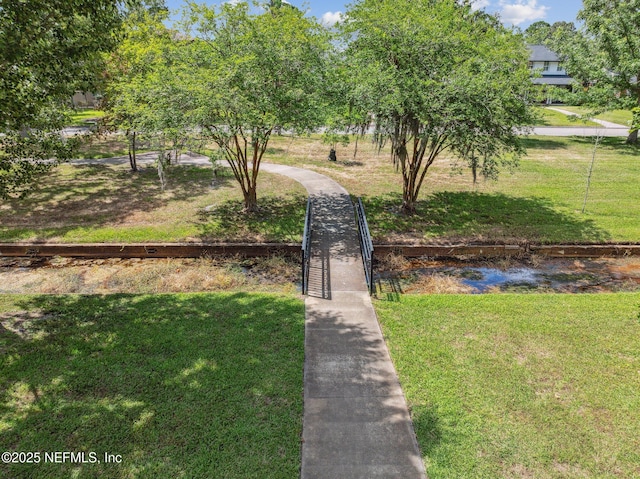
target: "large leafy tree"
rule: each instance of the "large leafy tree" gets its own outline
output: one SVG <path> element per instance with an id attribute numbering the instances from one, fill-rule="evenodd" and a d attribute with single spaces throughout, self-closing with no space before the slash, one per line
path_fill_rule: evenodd
<path id="1" fill-rule="evenodd" d="M 166 27 L 164 21 L 167 15 L 164 11 L 157 12 L 141 9 L 128 16 L 123 29 L 123 39 L 116 50 L 108 56 L 106 74 L 104 107 L 107 113 L 104 123 L 108 130 L 118 129 L 124 131 L 129 140 L 129 157 L 132 170 L 136 171 L 136 147 L 139 136 L 143 135 L 155 139 L 160 146 L 167 138 L 172 146 L 181 142 L 186 136 L 187 125 L 184 114 L 187 105 L 180 98 L 188 93 L 176 86 L 176 75 L 185 71 L 183 63 L 184 40 L 177 32 Z"/>
<path id="2" fill-rule="evenodd" d="M 103 53 L 112 50 L 118 43 L 120 25 L 129 8 L 140 3 L 135 0 L 2 0 L 0 4 L 0 199 L 25 192 L 37 174 L 43 172 L 58 160 L 67 158 L 71 152 L 71 144 L 60 137 L 58 131 L 65 122 L 64 106 L 75 90 L 94 91 L 103 67 Z"/>
<path id="3" fill-rule="evenodd" d="M 504 29 L 495 18 L 481 12 L 473 12 L 467 2 L 451 0 L 362 0 L 350 5 L 343 28 L 347 40 L 346 59 L 350 73 L 350 105 L 356 110 L 369 113 L 375 121 L 375 135 L 380 144 L 390 139 L 393 161 L 402 174 L 403 184 L 402 212 L 409 214 L 415 213 L 419 193 L 429 169 L 436 160 L 448 153 L 465 162 L 476 176 L 495 177 L 501 165 L 516 162 L 523 149 L 516 129 L 531 122 L 531 114 L 525 99 L 530 85 L 526 48 L 521 38 Z"/>
<path id="4" fill-rule="evenodd" d="M 219 146 L 243 192 L 245 211 L 254 211 L 257 207 L 257 181 L 261 162 L 271 135 L 275 128 L 293 131 L 308 131 L 322 123 L 325 61 L 329 47 L 328 34 L 315 20 L 305 17 L 303 12 L 283 2 L 274 2 L 264 11 L 255 4 L 253 9 L 246 3 L 228 3 L 214 8 L 192 5 L 190 13 L 191 26 L 196 32 L 190 45 L 189 75 L 182 75 L 181 80 L 190 93 L 192 100 L 192 116 L 194 123 Z"/>
<path id="5" fill-rule="evenodd" d="M 573 22 L 559 21 L 552 24 L 552 25 L 544 21 L 538 21 L 533 23 L 523 31 L 524 40 L 529 44 L 546 44 L 550 42 L 555 35 L 564 32 L 570 33 L 576 30 L 575 26 Z"/>
<path id="6" fill-rule="evenodd" d="M 585 0 L 577 18 L 583 21 L 583 27 L 577 32 L 562 32 L 554 38 L 553 47 L 562 55 L 567 72 L 586 87 L 580 91 L 581 100 L 593 107 L 594 111 L 616 108 L 627 109 L 634 112 L 628 143 L 637 143 L 640 123 L 640 51 L 640 0 Z"/>

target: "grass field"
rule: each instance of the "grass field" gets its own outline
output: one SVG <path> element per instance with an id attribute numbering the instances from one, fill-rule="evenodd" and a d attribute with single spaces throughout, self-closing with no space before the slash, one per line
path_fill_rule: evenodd
<path id="1" fill-rule="evenodd" d="M 95 453 L 101 461 L 105 453 L 121 456 L 122 463 L 69 464 L 42 463 L 27 465 L 0 464 L 0 476 L 14 479 L 51 478 L 156 478 L 161 477 L 290 478 L 299 476 L 302 415 L 304 304 L 292 295 L 238 294 L 211 294 L 71 296 L 0 296 L 0 443 L 5 451 L 69 451 Z"/>
<path id="2" fill-rule="evenodd" d="M 66 164 L 52 171 L 42 182 L 39 188 L 25 200 L 12 200 L 0 205 L 0 241 L 108 242 L 185 241 L 296 241 L 301 237 L 305 206 L 305 190 L 296 182 L 281 176 L 262 173 L 259 186 L 260 202 L 262 209 L 259 213 L 248 215 L 242 213 L 242 195 L 233 177 L 226 175 L 214 178 L 211 169 L 188 166 L 175 167 L 167 171 L 168 185 L 162 192 L 155 167 L 142 167 L 138 173 L 132 173 L 126 165 L 74 165 Z M 210 211 L 203 211 L 210 205 Z"/>
<path id="3" fill-rule="evenodd" d="M 628 110 L 613 110 L 596 115 L 595 118 L 619 124 L 624 126 L 628 126 L 632 119 L 632 113 Z M 587 108 L 576 106 L 561 106 L 562 109 L 580 114 L 585 114 L 589 111 Z"/>
<path id="4" fill-rule="evenodd" d="M 504 171 L 498 181 L 482 180 L 474 186 L 469 171 L 455 167 L 452 158 L 443 158 L 434 164 L 427 175 L 419 200 L 417 217 L 406 217 L 398 213 L 401 202 L 401 177 L 390 162 L 388 150 L 378 153 L 370 141 L 360 140 L 357 157 L 353 158 L 353 143 L 347 147 L 337 146 L 338 163 L 327 162 L 328 147 L 317 138 L 301 139 L 274 138 L 271 152 L 273 160 L 315 170 L 337 180 L 354 196 L 362 196 L 375 242 L 398 243 L 452 242 L 465 241 L 514 242 L 608 242 L 640 240 L 640 189 L 636 186 L 640 174 L 639 149 L 624 144 L 624 139 L 604 139 L 598 149 L 585 215 L 581 213 L 588 171 L 593 151 L 593 140 L 588 138 L 534 137 L 525 139 L 529 153 L 513 171 Z"/>
<path id="5" fill-rule="evenodd" d="M 81 109 L 75 111 L 71 116 L 71 122 L 70 126 L 87 126 L 87 121 L 95 120 L 103 117 L 105 114 L 102 110 L 88 109 Z"/>
<path id="6" fill-rule="evenodd" d="M 337 145 L 338 162 L 327 162 L 329 147 L 317 136 L 297 138 L 274 136 L 264 160 L 311 169 L 335 179 L 354 195 L 363 197 L 375 242 L 406 243 L 456 242 L 460 241 L 570 243 L 601 242 L 634 242 L 640 240 L 640 189 L 636 186 L 640 173 L 639 150 L 618 138 L 605 139 L 598 148 L 585 214 L 581 213 L 589 166 L 593 151 L 593 139 L 586 138 L 530 137 L 526 139 L 528 154 L 514 171 L 504 171 L 497 182 L 480 180 L 475 186 L 468 171 L 447 156 L 434 163 L 427 176 L 418 203 L 418 216 L 408 217 L 398 214 L 401 201 L 401 178 L 389 160 L 388 148 L 379 152 L 369 139 L 361 139 L 354 158 L 355 141 L 345 147 Z M 173 241 L 298 241 L 302 231 L 306 191 L 293 180 L 261 172 L 258 190 L 260 213 L 243 215 L 240 189 L 228 172 L 214 179 L 211 170 L 182 166 L 168 171 L 169 185 L 161 192 L 155 168 L 148 166 L 136 175 L 128 171 L 128 166 L 78 166 L 64 165 L 43 179 L 35 193 L 25 200 L 13 200 L 0 204 L 0 241 L 118 242 Z"/>
<path id="7" fill-rule="evenodd" d="M 640 477 L 640 349 L 640 294 L 600 295 L 448 295 L 402 296 L 399 303 L 378 301 L 375 306 L 410 408 L 418 439 L 430 479 L 469 477 L 478 478 L 627 478 Z"/>
<path id="8" fill-rule="evenodd" d="M 536 122 L 536 126 L 572 127 L 585 126 L 594 127 L 599 125 L 593 121 L 579 119 L 577 116 L 572 117 L 556 111 L 541 107 L 536 109 L 540 116 L 539 120 Z"/>

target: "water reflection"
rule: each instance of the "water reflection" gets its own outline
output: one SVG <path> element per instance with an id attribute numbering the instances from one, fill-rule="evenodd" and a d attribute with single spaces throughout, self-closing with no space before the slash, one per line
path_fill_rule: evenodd
<path id="1" fill-rule="evenodd" d="M 392 283 L 401 285 L 403 291 L 411 293 L 467 293 L 474 294 L 504 292 L 558 292 L 565 293 L 631 291 L 640 291 L 640 258 L 624 258 L 620 259 L 594 259 L 576 260 L 550 259 L 538 260 L 533 264 L 526 260 L 490 263 L 417 260 L 398 264 L 397 259 L 390 269 L 383 262 L 378 270 L 378 283 L 382 292 Z"/>

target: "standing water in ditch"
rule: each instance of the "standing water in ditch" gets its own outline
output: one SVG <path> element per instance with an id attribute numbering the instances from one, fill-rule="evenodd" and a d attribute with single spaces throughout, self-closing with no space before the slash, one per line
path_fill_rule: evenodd
<path id="1" fill-rule="evenodd" d="M 377 269 L 377 283 L 381 292 L 410 293 L 468 293 L 473 294 L 511 292 L 553 292 L 566 293 L 640 291 L 640 258 L 574 259 L 556 259 L 534 258 L 527 260 L 462 261 L 407 260 L 391 257 L 380 262 Z"/>

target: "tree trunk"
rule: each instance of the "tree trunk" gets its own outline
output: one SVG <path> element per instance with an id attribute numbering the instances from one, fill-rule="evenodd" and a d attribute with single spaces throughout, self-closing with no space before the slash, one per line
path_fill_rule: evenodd
<path id="1" fill-rule="evenodd" d="M 412 216 L 416 214 L 417 212 L 416 208 L 415 203 L 411 201 L 403 200 L 403 202 L 401 208 L 401 213 L 408 216 Z"/>
<path id="2" fill-rule="evenodd" d="M 130 164 L 132 171 L 136 172 L 138 171 L 137 167 L 136 152 L 136 133 L 135 131 L 130 135 L 129 148 L 129 156 Z"/>
<path id="3" fill-rule="evenodd" d="M 637 106 L 632 109 L 632 114 L 631 131 L 628 136 L 626 143 L 636 145 L 638 144 L 638 129 L 640 126 L 640 91 L 636 91 L 637 102 Z"/>
<path id="4" fill-rule="evenodd" d="M 412 216 L 416 214 L 416 203 L 415 199 L 417 196 L 413 190 L 415 189 L 411 185 L 411 183 L 415 184 L 415 182 L 411 182 L 409 177 L 405 177 L 403 180 L 403 201 L 401 207 L 401 213 L 408 216 Z M 411 172 L 408 174 L 411 175 Z"/>
<path id="5" fill-rule="evenodd" d="M 255 185 L 250 185 L 246 192 L 243 192 L 244 200 L 244 211 L 248 213 L 255 212 L 258 210 L 257 203 L 257 194 Z"/>

